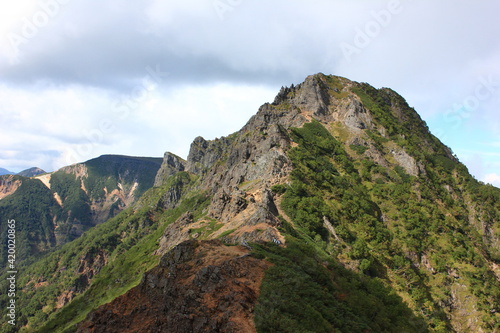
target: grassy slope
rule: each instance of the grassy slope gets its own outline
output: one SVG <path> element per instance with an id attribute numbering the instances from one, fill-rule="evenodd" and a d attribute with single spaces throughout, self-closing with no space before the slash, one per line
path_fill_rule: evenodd
<path id="1" fill-rule="evenodd" d="M 18 177 L 22 180 L 22 184 L 16 192 L 0 201 L 0 236 L 2 240 L 7 239 L 6 235 L 7 229 L 7 220 L 12 219 L 16 220 L 16 238 L 17 242 L 16 247 L 16 263 L 21 265 L 21 262 L 29 257 L 49 248 L 55 246 L 55 239 L 53 233 L 53 225 L 52 218 L 59 210 L 59 206 L 53 198 L 49 189 L 38 180 L 28 179 Z M 0 265 L 3 267 L 7 258 L 6 253 L 6 242 L 2 242 L 0 249 Z"/>

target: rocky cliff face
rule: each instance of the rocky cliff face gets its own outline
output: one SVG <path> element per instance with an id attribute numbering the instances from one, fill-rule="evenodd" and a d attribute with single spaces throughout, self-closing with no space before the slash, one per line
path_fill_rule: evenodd
<path id="1" fill-rule="evenodd" d="M 287 183 L 293 167 L 287 153 L 293 145 L 289 135 L 290 128 L 298 128 L 315 118 L 327 126 L 334 124 L 342 127 L 340 133 L 349 145 L 360 145 L 366 147 L 371 158 L 378 164 L 385 167 L 397 165 L 402 167 L 409 175 L 417 176 L 420 172 L 416 160 L 407 153 L 403 147 L 395 145 L 390 152 L 385 152 L 366 134 L 367 130 L 387 136 L 387 129 L 375 120 L 373 113 L 364 106 L 360 98 L 351 90 L 361 85 L 343 78 L 326 76 L 319 74 L 307 77 L 304 82 L 296 86 L 282 89 L 273 103 L 265 103 L 240 131 L 230 136 L 208 141 L 198 136 L 193 142 L 186 162 L 169 153 L 165 154 L 164 162 L 156 181 L 156 185 L 161 185 L 160 180 L 179 171 L 186 171 L 200 176 L 199 190 L 206 192 L 213 198 L 208 210 L 210 218 L 218 220 L 224 225 L 210 237 L 217 237 L 226 232 L 235 230 L 224 238 L 229 242 L 254 241 L 285 241 L 277 229 L 280 225 L 277 199 L 270 190 L 273 185 Z M 198 228 L 199 224 L 181 226 L 176 222 L 167 228 L 161 242 L 161 247 L 157 253 L 164 253 L 180 242 L 192 238 L 190 230 Z M 407 121 L 404 113 L 399 109 L 409 106 L 403 105 L 397 99 L 391 106 L 395 117 L 399 117 L 401 122 Z"/>
<path id="2" fill-rule="evenodd" d="M 179 157 L 171 153 L 165 152 L 162 164 L 155 177 L 154 187 L 160 187 L 167 178 L 177 173 L 177 172 L 184 171 L 186 166 L 186 161 Z"/>

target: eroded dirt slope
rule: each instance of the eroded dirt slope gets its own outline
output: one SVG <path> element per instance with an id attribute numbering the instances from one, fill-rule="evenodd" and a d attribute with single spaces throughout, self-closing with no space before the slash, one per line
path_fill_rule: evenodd
<path id="1" fill-rule="evenodd" d="M 183 242 L 161 258 L 160 265 L 146 273 L 140 284 L 122 296 L 92 312 L 78 328 L 78 333 L 99 332 L 161 332 L 180 333 L 203 332 L 256 332 L 253 320 L 253 309 L 257 299 L 264 272 L 270 266 L 268 262 L 249 256 L 249 250 L 242 246 L 227 246 L 216 240 L 206 241 L 192 241 Z"/>

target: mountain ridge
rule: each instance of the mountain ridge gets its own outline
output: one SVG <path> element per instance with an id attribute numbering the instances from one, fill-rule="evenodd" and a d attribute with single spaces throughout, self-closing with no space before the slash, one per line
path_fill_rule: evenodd
<path id="1" fill-rule="evenodd" d="M 389 88 L 375 89 L 366 84 L 357 84 L 346 79 L 318 74 L 307 78 L 302 84 L 289 88 L 283 88 L 272 104 L 264 104 L 238 134 L 249 137 L 253 147 L 246 145 L 244 140 L 241 148 L 236 150 L 237 143 L 231 141 L 231 137 L 207 142 L 201 138 L 194 139 L 186 164 L 186 170 L 195 173 L 202 173 L 208 184 L 219 184 L 222 189 L 235 189 L 231 194 L 217 189 L 218 185 L 212 188 L 213 198 L 209 210 L 209 215 L 223 221 L 238 220 L 238 214 L 248 210 L 253 200 L 261 205 L 256 210 L 257 221 L 267 221 L 259 230 L 262 236 L 256 236 L 250 232 L 240 232 L 244 227 L 227 223 L 215 235 L 236 229 L 223 239 L 231 244 L 245 241 L 283 241 L 282 237 L 275 227 L 282 225 L 276 215 L 292 217 L 293 213 L 280 210 L 278 215 L 269 212 L 278 212 L 276 207 L 284 204 L 275 203 L 273 196 L 265 196 L 265 190 L 258 200 L 255 195 L 249 197 L 241 191 L 241 184 L 257 181 L 264 175 L 277 175 L 264 186 L 270 188 L 280 184 L 289 174 L 282 174 L 293 162 L 276 147 L 284 146 L 288 149 L 293 145 L 280 130 L 280 126 L 287 128 L 302 127 L 314 118 L 323 125 L 338 121 L 349 129 L 347 137 L 344 128 L 330 129 L 336 137 L 347 141 L 347 150 L 362 147 L 370 158 L 381 166 L 394 168 L 402 181 L 421 175 L 425 177 L 432 176 L 427 165 L 431 164 L 445 171 L 452 171 L 451 165 L 459 163 L 449 148 L 443 145 L 429 131 L 426 125 L 414 110 L 409 107 L 404 99 Z M 227 145 L 231 145 L 224 168 L 226 172 L 220 177 L 223 168 L 215 165 L 221 161 L 213 156 L 221 155 Z M 259 160 L 280 161 L 279 166 L 273 165 L 267 170 L 258 170 Z M 174 244 L 180 241 L 172 235 L 177 233 L 169 231 L 175 227 L 167 227 L 163 238 L 165 242 L 175 239 Z M 446 324 L 446 320 L 437 326 L 447 327 L 464 325 L 452 321 Z M 253 169 L 246 164 L 233 163 L 239 158 L 253 163 Z M 268 136 L 272 139 L 252 137 L 255 131 L 263 131 L 259 136 Z M 317 222 L 320 235 L 327 222 Z M 344 155 L 346 161 L 358 152 L 351 151 Z M 345 161 L 341 161 L 346 169 L 357 169 Z M 346 96 L 346 88 L 354 91 L 356 96 Z M 372 265 L 371 260 L 363 260 L 357 264 Z M 385 141 L 392 137 L 397 140 L 394 145 Z M 386 218 L 381 213 L 374 217 L 382 221 Z M 163 250 L 156 253 L 167 253 L 172 244 Z M 466 168 L 460 164 L 462 172 L 468 173 Z M 252 189 L 253 184 L 242 188 L 246 190 Z M 424 253 L 422 262 L 429 262 Z M 368 132 L 367 136 L 360 136 L 360 132 Z M 245 216 L 250 222 L 253 217 Z M 497 242 L 498 238 L 494 237 L 492 241 Z"/>
<path id="2" fill-rule="evenodd" d="M 499 189 L 476 182 L 449 149 L 430 133 L 425 123 L 403 98 L 389 88 L 378 89 L 340 77 L 315 74 L 297 86 L 283 87 L 273 102 L 264 104 L 241 130 L 226 137 L 208 141 L 200 137 L 193 140 L 187 161 L 167 152 L 151 188 L 131 207 L 44 259 L 45 272 L 35 264 L 25 273 L 46 282 L 55 292 L 47 296 L 49 318 L 24 317 L 41 332 L 105 329 L 110 307 L 116 305 L 114 314 L 126 322 L 147 310 L 132 301 L 131 295 L 147 296 L 150 281 L 163 281 L 165 290 L 183 290 L 177 283 L 159 270 L 162 261 L 173 257 L 172 268 L 183 264 L 186 244 L 197 244 L 201 252 L 199 259 L 209 261 L 213 256 L 203 249 L 215 238 L 229 245 L 244 245 L 251 257 L 272 264 L 253 291 L 259 294 L 257 304 L 248 301 L 252 315 L 246 319 L 254 323 L 256 332 L 295 331 L 331 331 L 486 332 L 498 329 L 499 263 Z M 210 305 L 195 287 L 188 287 L 184 296 L 206 307 Z M 223 275 L 214 274 L 213 281 L 224 291 L 230 286 Z M 232 317 L 218 317 L 217 325 L 231 331 Z M 69 291 L 73 294 L 59 310 L 53 302 Z M 74 284 L 62 281 L 70 269 L 77 277 Z M 190 322 L 204 318 L 191 310 Z M 161 315 L 153 325 L 168 325 Z M 26 289 L 33 288 L 34 282 L 25 278 Z M 65 272 L 57 268 L 62 260 L 67 263 Z M 145 274 L 141 281 L 131 276 Z M 211 272 L 221 268 L 214 264 Z M 175 306 L 170 311 L 183 311 Z M 105 258 L 99 262 L 91 258 Z"/>

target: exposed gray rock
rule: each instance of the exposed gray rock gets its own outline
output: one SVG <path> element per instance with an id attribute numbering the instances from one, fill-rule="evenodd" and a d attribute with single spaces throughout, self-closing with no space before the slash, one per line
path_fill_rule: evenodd
<path id="1" fill-rule="evenodd" d="M 277 108 L 270 104 L 264 104 L 259 111 L 242 129 L 239 136 L 218 139 L 211 141 L 207 141 L 200 137 L 196 138 L 191 147 L 187 162 L 187 171 L 203 175 L 203 183 L 202 188 L 209 191 L 213 194 L 217 193 L 219 188 L 233 189 L 244 182 L 259 180 L 268 180 L 274 177 L 286 177 L 291 168 L 291 164 L 285 152 L 290 145 L 290 140 L 286 129 L 292 126 L 300 126 L 307 120 L 300 114 L 300 110 L 285 110 Z"/>
<path id="2" fill-rule="evenodd" d="M 175 207 L 181 198 L 185 191 L 186 187 L 190 181 L 184 178 L 179 178 L 168 190 L 161 198 L 158 204 L 159 206 L 165 209 L 171 209 Z"/>
<path id="3" fill-rule="evenodd" d="M 186 170 L 193 173 L 197 174 L 213 166 L 215 162 L 225 157 L 224 156 L 225 150 L 230 143 L 229 139 L 224 137 L 219 139 L 208 141 L 200 136 L 195 139 L 191 145 L 186 165 Z"/>
<path id="4" fill-rule="evenodd" d="M 392 153 L 394 158 L 399 165 L 404 168 L 407 173 L 413 176 L 418 176 L 419 172 L 419 167 L 418 167 L 414 158 L 401 149 L 402 150 L 393 150 Z"/>
<path id="5" fill-rule="evenodd" d="M 162 185 L 167 178 L 176 173 L 180 171 L 184 171 L 186 166 L 186 161 L 172 153 L 166 152 L 161 166 L 155 178 L 154 186 L 157 187 Z"/>
<path id="6" fill-rule="evenodd" d="M 427 176 L 427 172 L 425 166 L 422 162 L 418 162 L 417 165 L 419 172 L 419 173 L 424 175 Z"/>
<path id="7" fill-rule="evenodd" d="M 242 232 L 236 235 L 232 234 L 222 239 L 226 242 L 233 244 L 246 244 L 249 242 L 274 242 L 281 237 L 279 233 L 276 229 L 272 228 L 268 228 L 264 230 L 256 229 L 249 231 Z"/>
<path id="8" fill-rule="evenodd" d="M 325 115 L 328 111 L 328 106 L 330 103 L 330 98 L 322 82 L 318 80 L 316 76 L 310 76 L 298 87 L 301 89 L 297 89 L 295 97 L 293 101 L 298 107 L 305 111 L 309 111 L 318 116 Z"/>
<path id="9" fill-rule="evenodd" d="M 156 255 L 162 255 L 166 253 L 176 245 L 189 239 L 189 232 L 182 230 L 185 226 L 193 222 L 191 213 L 189 212 L 180 217 L 173 223 L 167 226 L 162 236 L 159 241 L 159 248 L 153 253 Z M 175 253 L 171 254 L 174 255 Z"/>
<path id="10" fill-rule="evenodd" d="M 339 115 L 341 119 L 345 125 L 351 128 L 360 129 L 372 129 L 372 117 L 370 113 L 366 110 L 359 100 L 353 98 L 349 98 L 346 102 L 341 104 L 339 108 Z"/>
<path id="11" fill-rule="evenodd" d="M 215 194 L 212 199 L 209 210 L 209 215 L 217 219 L 221 219 L 224 211 L 226 210 L 226 206 L 231 202 L 231 196 L 224 191 L 225 190 L 221 190 Z"/>
<path id="12" fill-rule="evenodd" d="M 262 202 L 267 211 L 268 211 L 275 216 L 277 216 L 280 214 L 279 213 L 274 201 L 272 191 L 268 189 L 266 189 L 262 192 L 264 193 Z"/>
<path id="13" fill-rule="evenodd" d="M 276 215 L 263 206 L 261 206 L 256 209 L 254 214 L 248 219 L 247 225 L 256 225 L 260 223 L 265 223 L 272 226 L 280 226 L 281 224 L 279 220 Z"/>

